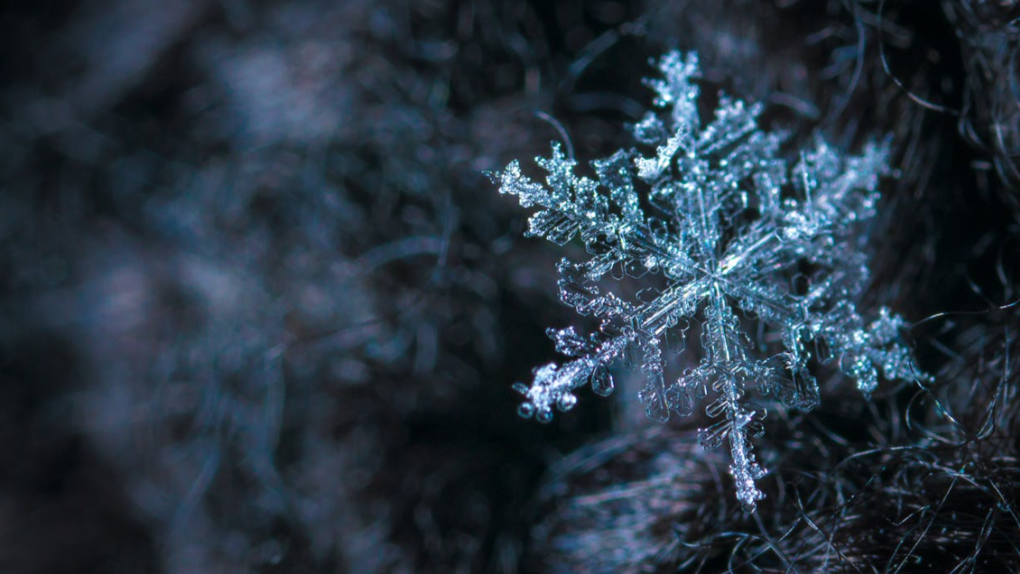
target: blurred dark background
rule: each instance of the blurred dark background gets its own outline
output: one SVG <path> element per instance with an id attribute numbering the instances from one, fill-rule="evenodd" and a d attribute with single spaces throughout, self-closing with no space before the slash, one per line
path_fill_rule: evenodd
<path id="1" fill-rule="evenodd" d="M 1000 0 L 675 0 L 671 1 L 235 0 L 13 1 L 0 11 L 0 571 L 16 573 L 421 572 L 1019 572 L 1017 367 L 1020 195 L 1017 3 Z M 773 473 L 762 484 L 768 497 L 756 515 L 745 515 L 733 498 L 724 455 L 696 448 L 689 421 L 658 427 L 643 419 L 626 375 L 609 401 L 583 394 L 579 406 L 547 427 L 519 419 L 510 385 L 555 355 L 543 329 L 574 321 L 556 299 L 554 264 L 563 253 L 521 236 L 526 216 L 482 174 L 545 152 L 563 128 L 579 158 L 595 159 L 629 143 L 624 125 L 638 119 L 648 102 L 649 60 L 672 47 L 701 53 L 705 94 L 720 90 L 767 105 L 766 125 L 791 130 L 796 144 L 816 131 L 851 151 L 869 138 L 893 135 L 899 176 L 887 182 L 876 230 L 870 302 L 889 305 L 916 324 L 911 333 L 921 365 L 939 378 L 931 388 L 889 387 L 868 403 L 830 372 L 819 411 L 777 415 L 759 449 Z"/>

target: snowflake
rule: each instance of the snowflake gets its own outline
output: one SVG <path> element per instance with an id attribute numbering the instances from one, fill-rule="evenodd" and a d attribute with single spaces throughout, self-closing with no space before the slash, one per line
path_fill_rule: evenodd
<path id="1" fill-rule="evenodd" d="M 554 407 L 565 412 L 577 402 L 573 390 L 590 382 L 595 394 L 608 395 L 615 387 L 609 365 L 625 355 L 638 354 L 648 383 L 638 395 L 650 418 L 665 422 L 672 412 L 688 416 L 698 400 L 711 397 L 705 413 L 717 422 L 698 431 L 702 445 L 711 449 L 728 440 L 738 498 L 749 511 L 764 496 L 755 483 L 765 473 L 752 453 L 751 440 L 761 435 L 765 408 L 745 396 L 751 388 L 795 409 L 809 410 L 819 402 L 818 384 L 808 369 L 809 360 L 835 363 L 867 395 L 877 387 L 879 370 L 888 379 L 915 380 L 922 376 L 899 336 L 904 320 L 882 307 L 873 321 L 864 320 L 854 303 L 867 283 L 868 269 L 860 223 L 875 215 L 878 179 L 889 173 L 886 143 L 870 143 L 859 156 L 846 157 L 817 137 L 791 169 L 778 153 L 785 134 L 759 130 L 760 105 L 748 106 L 721 93 L 714 119 L 702 127 L 699 117 L 698 56 L 671 51 L 658 62 L 663 78 L 649 81 L 659 113 L 649 112 L 631 129 L 639 145 L 656 150 L 650 158 L 633 148 L 590 163 L 596 179 L 574 174 L 575 163 L 554 143 L 551 157 L 535 160 L 547 173 L 545 186 L 524 176 L 516 160 L 492 177 L 502 192 L 517 196 L 522 206 L 540 208 L 530 219 L 526 236 L 543 237 L 561 246 L 579 236 L 591 257 L 581 264 L 564 258 L 558 265 L 560 299 L 582 315 L 596 317 L 601 328 L 586 337 L 571 328 L 548 330 L 558 352 L 574 359 L 537 368 L 531 386 L 514 385 L 527 398 L 519 413 L 548 423 Z M 701 361 L 667 384 L 662 347 L 680 346 L 691 328 L 700 333 Z M 626 278 L 657 284 L 637 291 Z M 608 276 L 618 281 L 620 295 L 607 290 Z"/>

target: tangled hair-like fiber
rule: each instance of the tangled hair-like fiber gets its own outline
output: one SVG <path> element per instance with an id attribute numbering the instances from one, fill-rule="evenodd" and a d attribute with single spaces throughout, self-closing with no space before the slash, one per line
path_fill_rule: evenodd
<path id="1" fill-rule="evenodd" d="M 676 34 L 697 46 L 706 61 L 741 70 L 759 84 L 746 89 L 785 103 L 797 114 L 819 120 L 838 140 L 852 141 L 868 130 L 888 129 L 902 142 L 899 179 L 887 195 L 882 243 L 876 248 L 874 294 L 929 318 L 917 322 L 913 334 L 924 363 L 937 367 L 936 384 L 892 389 L 866 404 L 830 385 L 818 411 L 794 415 L 766 432 L 774 476 L 757 516 L 744 515 L 733 503 L 711 455 L 685 445 L 683 454 L 661 443 L 690 442 L 690 436 L 616 438 L 588 449 L 591 454 L 548 475 L 546 503 L 530 554 L 537 571 L 616 572 L 792 572 L 1020 572 L 1020 413 L 1017 371 L 1020 258 L 1012 139 L 1018 134 L 1012 118 L 1020 101 L 1011 84 L 1016 38 L 1013 8 L 944 1 L 939 19 L 916 3 L 827 3 L 821 16 L 805 3 L 736 3 L 746 10 L 738 13 L 724 3 L 698 11 L 693 2 L 680 4 L 676 18 L 695 12 Z M 791 18 L 814 23 L 816 50 L 786 50 L 784 44 L 802 46 L 804 36 L 790 36 L 779 22 Z M 821 68 L 832 79 L 820 86 L 809 78 Z M 660 22 L 672 31 L 672 18 Z"/>
<path id="2" fill-rule="evenodd" d="M 539 571 L 618 572 L 722 571 L 803 572 L 1016 572 L 1020 547 L 1020 517 L 1017 512 L 1020 482 L 1017 454 L 1018 408 L 1015 373 L 1009 373 L 1008 357 L 1020 349 L 1014 339 L 1007 350 L 1000 345 L 982 373 L 966 373 L 972 382 L 948 393 L 946 388 L 904 393 L 906 406 L 890 396 L 867 408 L 826 409 L 803 416 L 787 427 L 770 429 L 779 436 L 770 445 L 783 453 L 768 462 L 778 468 L 768 487 L 772 495 L 755 516 L 741 512 L 718 469 L 725 467 L 720 454 L 699 452 L 690 433 L 657 429 L 592 445 L 554 466 L 541 495 L 543 520 L 535 530 L 530 556 Z M 936 405 L 943 414 L 914 420 L 914 413 Z"/>
<path id="3" fill-rule="evenodd" d="M 0 435 L 0 565 L 15 572 L 932 572 L 1020 572 L 1020 374 L 1020 289 L 1020 128 L 1017 85 L 1018 10 L 1013 3 L 971 0 L 676 0 L 668 2 L 301 0 L 284 3 L 196 0 L 103 0 L 85 5 L 56 0 L 2 8 L 0 19 Z M 650 428 L 622 389 L 614 403 L 589 401 L 548 428 L 518 420 L 509 386 L 552 354 L 541 330 L 569 315 L 555 300 L 553 254 L 537 243 L 519 240 L 523 217 L 490 186 L 481 172 L 545 150 L 550 139 L 565 139 L 579 157 L 597 157 L 626 143 L 620 124 L 640 118 L 648 59 L 674 47 L 700 52 L 706 86 L 767 104 L 766 121 L 801 138 L 821 129 L 830 141 L 852 149 L 871 136 L 893 135 L 899 177 L 887 183 L 874 237 L 870 299 L 915 320 L 911 334 L 920 363 L 937 378 L 930 386 L 888 387 L 867 402 L 831 375 L 818 411 L 780 413 L 766 434 L 767 497 L 753 515 L 736 507 L 722 455 L 695 447 L 691 421 Z"/>
<path id="4" fill-rule="evenodd" d="M 969 0 L 957 2 L 943 1 L 943 9 L 949 22 L 953 25 L 961 41 L 960 49 L 966 72 L 962 80 L 964 84 L 961 106 L 956 112 L 960 117 L 959 132 L 972 144 L 988 156 L 998 175 L 1013 188 L 1020 183 L 1020 169 L 1017 164 L 1020 152 L 1020 114 L 1016 105 L 1019 97 L 1017 50 L 1020 45 L 1020 7 L 1010 3 L 975 2 Z M 1014 210 L 1018 207 L 1016 193 L 1006 196 Z"/>

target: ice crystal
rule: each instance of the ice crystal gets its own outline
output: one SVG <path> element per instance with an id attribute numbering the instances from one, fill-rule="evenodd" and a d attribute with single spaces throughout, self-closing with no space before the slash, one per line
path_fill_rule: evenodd
<path id="1" fill-rule="evenodd" d="M 663 77 L 646 82 L 656 92 L 655 107 L 631 128 L 639 146 L 591 162 L 594 178 L 575 174 L 575 163 L 554 143 L 551 156 L 535 160 L 547 174 L 544 185 L 525 176 L 516 160 L 492 177 L 502 192 L 515 195 L 523 207 L 536 207 L 526 234 L 564 245 L 578 235 L 591 257 L 582 263 L 563 259 L 558 265 L 560 299 L 579 313 L 599 320 L 601 328 L 585 337 L 573 328 L 548 330 L 558 352 L 573 358 L 562 364 L 552 363 L 536 368 L 531 386 L 514 385 L 526 398 L 519 413 L 547 423 L 555 408 L 565 412 L 577 402 L 573 391 L 589 382 L 597 395 L 611 394 L 614 385 L 610 365 L 625 355 L 638 354 L 648 383 L 638 395 L 650 418 L 665 422 L 671 413 L 690 415 L 699 399 L 711 398 L 705 413 L 717 421 L 698 433 L 707 449 L 728 441 L 738 498 L 750 511 L 763 496 L 755 481 L 765 474 L 752 452 L 751 441 L 762 433 L 763 402 L 747 398 L 749 389 L 772 397 L 789 407 L 807 410 L 819 403 L 819 390 L 808 361 L 833 362 L 867 395 L 876 388 L 880 370 L 886 378 L 908 380 L 921 376 L 900 337 L 903 320 L 882 307 L 874 320 L 865 319 L 854 304 L 869 278 L 860 223 L 874 216 L 879 178 L 889 172 L 886 143 L 870 143 L 856 156 L 844 155 L 817 136 L 791 168 L 779 153 L 784 134 L 759 130 L 757 120 L 762 108 L 721 95 L 713 119 L 704 126 L 699 118 L 698 56 L 673 51 L 657 63 Z M 681 346 L 690 329 L 701 334 L 701 361 L 667 383 L 663 347 Z M 614 294 L 608 276 L 618 281 Z"/>

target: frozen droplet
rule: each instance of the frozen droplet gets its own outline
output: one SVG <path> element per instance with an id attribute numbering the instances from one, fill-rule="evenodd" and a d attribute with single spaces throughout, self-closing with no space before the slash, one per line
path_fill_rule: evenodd
<path id="1" fill-rule="evenodd" d="M 694 402 L 689 390 L 679 382 L 672 385 L 667 390 L 667 400 L 671 408 L 681 416 L 689 416 L 693 411 Z"/>
<path id="2" fill-rule="evenodd" d="M 607 396 L 613 392 L 614 388 L 614 381 L 611 373 L 607 367 L 599 366 L 594 369 L 592 375 L 591 384 L 593 392 L 601 396 Z"/>
<path id="3" fill-rule="evenodd" d="M 565 412 L 571 409 L 577 402 L 576 396 L 568 392 L 560 395 L 557 400 L 556 403 L 557 408 L 562 412 Z"/>
<path id="4" fill-rule="evenodd" d="M 521 417 L 526 418 L 530 418 L 534 415 L 535 411 L 535 407 L 533 403 L 528 402 L 520 404 L 518 408 L 518 413 Z"/>

